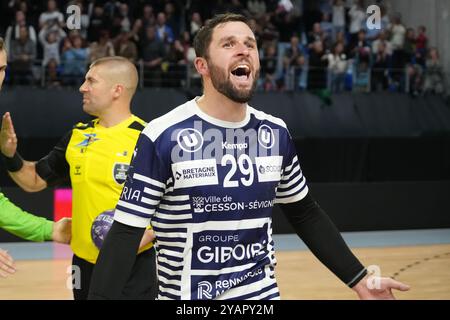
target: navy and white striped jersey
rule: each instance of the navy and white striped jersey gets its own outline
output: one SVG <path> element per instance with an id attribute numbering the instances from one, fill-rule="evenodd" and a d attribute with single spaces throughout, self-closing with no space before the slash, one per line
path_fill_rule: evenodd
<path id="1" fill-rule="evenodd" d="M 283 121 L 247 106 L 245 120 L 239 123 L 220 121 L 202 112 L 194 99 L 149 123 L 140 136 L 121 197 L 116 207 L 115 220 L 136 227 L 146 227 L 150 222 L 156 232 L 157 263 L 158 267 L 159 299 L 279 299 L 279 292 L 274 274 L 275 259 L 272 235 L 272 208 L 275 203 L 286 203 L 298 201 L 305 197 L 308 191 L 305 179 L 301 171 L 293 142 Z"/>

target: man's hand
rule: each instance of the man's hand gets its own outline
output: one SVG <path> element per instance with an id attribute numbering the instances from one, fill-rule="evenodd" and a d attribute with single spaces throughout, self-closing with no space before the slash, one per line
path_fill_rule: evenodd
<path id="1" fill-rule="evenodd" d="M 357 285 L 355 285 L 352 289 L 357 292 L 358 296 L 361 300 L 396 300 L 392 292 L 392 289 L 403 291 L 407 291 L 411 288 L 409 286 L 393 279 L 389 278 L 374 276 L 370 276 L 368 275 L 361 280 Z"/>
<path id="2" fill-rule="evenodd" d="M 0 277 L 4 278 L 11 274 L 14 274 L 16 271 L 15 265 L 13 260 L 11 256 L 7 253 L 7 251 L 0 249 Z"/>
<path id="3" fill-rule="evenodd" d="M 2 126 L 0 132 L 0 144 L 1 152 L 7 157 L 12 158 L 16 152 L 18 140 L 15 132 L 11 117 L 9 112 L 7 112 L 3 115 L 2 122 Z"/>
<path id="4" fill-rule="evenodd" d="M 151 229 L 146 229 L 142 238 L 139 246 L 139 250 L 140 250 L 147 245 L 152 242 L 155 238 L 155 234 L 153 230 Z"/>
<path id="5" fill-rule="evenodd" d="M 64 244 L 69 244 L 71 240 L 71 236 L 72 220 L 71 218 L 63 218 L 53 224 L 52 239 L 53 241 Z"/>

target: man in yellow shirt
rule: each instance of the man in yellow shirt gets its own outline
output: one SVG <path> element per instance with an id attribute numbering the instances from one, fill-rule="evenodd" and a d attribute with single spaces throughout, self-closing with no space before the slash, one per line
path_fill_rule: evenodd
<path id="1" fill-rule="evenodd" d="M 17 162 L 17 170 L 9 173 L 15 182 L 26 191 L 35 192 L 50 186 L 57 185 L 69 178 L 73 189 L 72 228 L 71 247 L 74 253 L 73 265 L 78 267 L 80 272 L 74 271 L 74 275 L 80 276 L 81 287 L 73 289 L 75 299 L 86 299 L 89 289 L 90 279 L 99 251 L 91 239 L 91 225 L 95 218 L 104 211 L 114 209 L 121 193 L 136 142 L 146 122 L 131 114 L 130 105 L 138 84 L 138 74 L 135 66 L 126 59 L 119 57 L 106 57 L 93 62 L 80 89 L 83 96 L 83 111 L 97 118 L 86 124 L 79 123 L 65 135 L 49 154 L 37 162 L 24 161 L 17 153 L 17 139 L 1 139 L 2 153 Z M 132 272 L 124 271 L 123 275 L 129 281 L 120 298 L 127 299 L 154 299 L 156 294 L 155 250 L 152 248 L 153 232 L 149 231 L 144 234 Z M 16 137 L 10 115 L 6 112 L 2 129 L 11 137 Z"/>

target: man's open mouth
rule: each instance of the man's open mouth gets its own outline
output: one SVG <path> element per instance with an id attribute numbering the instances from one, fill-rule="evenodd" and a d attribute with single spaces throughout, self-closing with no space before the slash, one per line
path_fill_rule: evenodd
<path id="1" fill-rule="evenodd" d="M 250 76 L 251 72 L 250 67 L 247 65 L 243 64 L 239 64 L 232 69 L 231 74 L 240 80 L 248 80 Z"/>

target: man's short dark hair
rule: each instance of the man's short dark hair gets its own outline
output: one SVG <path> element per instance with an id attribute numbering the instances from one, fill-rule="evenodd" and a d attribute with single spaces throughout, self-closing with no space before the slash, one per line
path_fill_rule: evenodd
<path id="1" fill-rule="evenodd" d="M 1 51 L 5 50 L 4 43 L 3 37 L 2 39 L 0 36 L 0 51 Z"/>
<path id="2" fill-rule="evenodd" d="M 229 22 L 242 22 L 246 24 L 250 27 L 248 18 L 242 15 L 238 14 L 228 13 L 220 14 L 215 16 L 206 23 L 197 33 L 194 39 L 193 45 L 195 50 L 196 56 L 206 58 L 208 57 L 208 49 L 211 42 L 212 38 L 213 31 L 215 27 L 221 24 Z"/>

